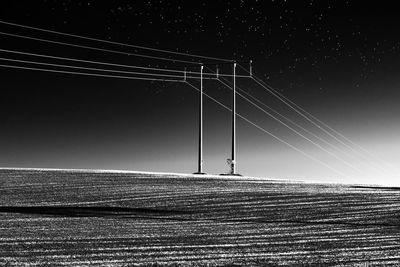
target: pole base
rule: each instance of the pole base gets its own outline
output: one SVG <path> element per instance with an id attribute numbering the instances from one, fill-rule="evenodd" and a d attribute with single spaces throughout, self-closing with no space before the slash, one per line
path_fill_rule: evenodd
<path id="1" fill-rule="evenodd" d="M 223 173 L 219 175 L 224 176 L 235 176 L 242 177 L 243 175 L 236 173 Z"/>
<path id="2" fill-rule="evenodd" d="M 199 175 L 205 175 L 208 173 L 200 172 L 195 172 L 192 174 Z"/>

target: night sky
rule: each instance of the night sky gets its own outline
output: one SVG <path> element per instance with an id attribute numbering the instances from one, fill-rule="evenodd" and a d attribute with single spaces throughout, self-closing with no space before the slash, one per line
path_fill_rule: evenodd
<path id="1" fill-rule="evenodd" d="M 340 160 L 300 137 L 239 97 L 237 112 L 306 153 L 340 171 L 342 175 L 292 149 L 240 119 L 237 126 L 237 169 L 240 174 L 283 179 L 368 183 L 400 184 L 397 167 L 400 157 L 399 91 L 400 79 L 400 38 L 398 31 L 400 20 L 395 2 L 341 1 L 111 1 L 28 1 L 4 1 L 0 10 L 0 20 L 45 29 L 135 45 L 241 61 L 253 60 L 254 74 L 300 106 L 372 154 L 367 161 L 348 147 L 340 144 L 298 115 L 250 79 L 240 78 L 237 83 L 239 87 L 339 149 Z M 0 167 L 17 167 L 115 169 L 190 173 L 196 171 L 197 147 L 198 92 L 184 83 L 140 81 L 123 79 L 92 77 L 1 68 L 0 131 Z M 4 49 L 103 62 L 184 70 L 199 71 L 199 65 L 150 59 L 34 41 L 0 34 L 0 49 Z M 208 173 L 223 173 L 229 171 L 225 160 L 230 157 L 230 113 L 205 98 L 204 115 L 204 170 Z M 0 32 L 100 48 L 171 58 L 168 54 L 102 43 L 21 28 L 0 23 Z M 205 92 L 230 107 L 231 91 L 212 79 L 204 82 Z M 97 66 L 0 52 L 0 57 L 90 67 Z M 0 60 L 0 64 L 39 67 L 34 65 Z M 332 153 L 338 151 L 318 140 L 314 141 Z M 199 58 L 171 55 L 176 59 L 195 61 Z M 221 72 L 231 74 L 230 67 L 221 67 Z M 190 83 L 199 87 L 199 80 L 193 79 Z M 249 64 L 241 64 L 246 70 Z"/>

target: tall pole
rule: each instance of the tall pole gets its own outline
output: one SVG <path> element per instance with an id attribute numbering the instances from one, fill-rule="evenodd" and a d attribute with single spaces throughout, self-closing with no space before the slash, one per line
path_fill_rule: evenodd
<path id="1" fill-rule="evenodd" d="M 201 65 L 200 72 L 200 96 L 199 115 L 199 139 L 198 158 L 198 174 L 203 174 L 203 65 Z"/>
<path id="2" fill-rule="evenodd" d="M 233 100 L 232 107 L 232 137 L 231 166 L 231 174 L 236 174 L 236 63 L 233 63 L 233 95 L 232 102 Z"/>

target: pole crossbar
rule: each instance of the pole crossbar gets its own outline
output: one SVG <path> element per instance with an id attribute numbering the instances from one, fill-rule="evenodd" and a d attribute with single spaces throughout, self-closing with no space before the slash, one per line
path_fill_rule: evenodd
<path id="1" fill-rule="evenodd" d="M 242 64 L 246 63 L 248 64 L 252 62 L 251 60 L 249 61 L 239 61 L 233 60 L 229 62 L 216 62 L 218 61 L 214 62 L 212 62 L 200 63 L 204 66 L 208 66 L 223 65 L 231 65 L 237 63 L 237 64 L 244 63 Z"/>

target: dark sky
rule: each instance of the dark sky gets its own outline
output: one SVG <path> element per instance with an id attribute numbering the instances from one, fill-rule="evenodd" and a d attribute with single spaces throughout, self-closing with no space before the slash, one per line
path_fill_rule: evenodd
<path id="1" fill-rule="evenodd" d="M 277 136 L 345 174 L 341 175 L 307 157 L 238 119 L 238 173 L 268 177 L 328 181 L 350 181 L 374 183 L 398 183 L 397 175 L 390 170 L 384 174 L 369 167 L 374 164 L 381 170 L 398 165 L 400 144 L 399 109 L 400 61 L 400 38 L 398 34 L 400 20 L 395 2 L 353 1 L 83 1 L 37 1 L 4 1 L 0 10 L 0 20 L 40 28 L 136 45 L 235 60 L 253 60 L 254 73 L 274 88 L 365 149 L 373 155 L 367 163 L 359 154 L 328 136 L 307 122 L 249 79 L 238 79 L 238 86 L 288 117 L 341 149 L 340 160 L 303 139 L 239 98 L 237 111 Z M 0 68 L 2 78 L 0 112 L 0 165 L 6 167 L 90 168 L 159 171 L 191 172 L 196 170 L 198 93 L 192 88 L 181 83 L 140 81 L 82 76 Z M 89 50 L 30 40 L 0 34 L 0 49 L 4 49 L 97 61 L 183 70 L 185 64 Z M 230 114 L 206 99 L 204 119 L 204 142 L 205 172 L 220 173 L 228 171 L 226 160 L 230 155 Z M 125 52 L 131 52 L 160 57 L 170 57 L 170 55 L 35 31 L 0 23 L 0 32 Z M 216 81 L 205 81 L 205 91 L 229 107 L 231 92 Z M 0 52 L 2 58 L 94 67 L 89 65 Z M 198 58 L 172 56 L 177 59 L 193 61 Z M 332 153 L 337 151 L 330 146 L 320 145 Z M 220 70 L 229 75 L 231 69 L 224 67 Z M 13 62 L 12 65 L 30 66 L 34 65 Z M 0 64 L 11 64 L 8 60 L 0 60 Z M 198 71 L 199 67 L 191 65 L 190 70 Z M 199 86 L 199 80 L 192 80 L 193 85 Z"/>

